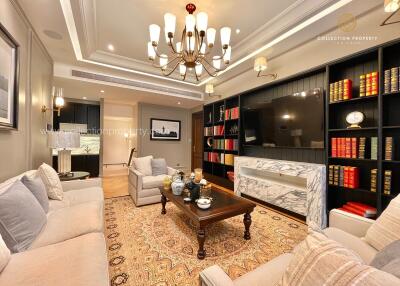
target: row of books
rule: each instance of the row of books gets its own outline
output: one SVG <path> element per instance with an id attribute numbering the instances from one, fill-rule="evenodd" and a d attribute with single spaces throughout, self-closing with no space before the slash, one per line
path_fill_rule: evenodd
<path id="1" fill-rule="evenodd" d="M 329 165 L 329 176 L 328 181 L 329 185 L 338 186 L 347 188 L 354 189 L 359 187 L 359 171 L 358 167 L 347 166 L 335 165 Z"/>
<path id="2" fill-rule="evenodd" d="M 362 75 L 360 75 L 360 91 L 359 96 L 361 97 L 378 95 L 379 91 L 379 75 L 377 71 Z"/>
<path id="3" fill-rule="evenodd" d="M 207 136 L 220 136 L 224 135 L 224 125 L 214 125 L 216 126 L 204 127 L 204 135 Z"/>
<path id="4" fill-rule="evenodd" d="M 392 194 L 391 193 L 392 181 L 392 170 L 385 170 L 384 173 L 383 181 L 384 183 L 383 194 L 388 195 Z M 377 169 L 372 169 L 371 172 L 371 192 L 376 192 L 377 190 Z"/>
<path id="5" fill-rule="evenodd" d="M 395 142 L 395 138 L 391 137 L 385 137 L 385 144 L 384 151 L 385 149 L 384 158 L 386 160 L 394 160 L 395 158 L 394 159 Z"/>
<path id="6" fill-rule="evenodd" d="M 334 102 L 338 101 L 347 100 L 352 98 L 352 81 L 349 79 L 346 79 L 336 82 L 330 84 L 330 102 Z"/>
<path id="7" fill-rule="evenodd" d="M 226 109 L 225 112 L 225 120 L 236 119 L 240 118 L 239 117 L 239 107 L 233 107 L 235 108 Z"/>
<path id="8" fill-rule="evenodd" d="M 372 159 L 377 160 L 378 150 L 378 137 L 332 137 L 331 140 L 331 157 L 338 158 L 351 158 L 366 159 L 366 155 L 369 154 L 369 158 Z"/>
<path id="9" fill-rule="evenodd" d="M 238 150 L 238 139 L 215 139 L 213 142 L 213 147 L 214 149 L 227 150 Z"/>
<path id="10" fill-rule="evenodd" d="M 396 92 L 400 91 L 400 67 L 395 67 L 384 71 L 384 93 Z"/>
<path id="11" fill-rule="evenodd" d="M 340 210 L 357 215 L 368 218 L 375 218 L 377 214 L 377 209 L 371 206 L 357 202 L 354 202 L 350 201 L 345 204 L 340 208 L 338 209 Z"/>
<path id="12" fill-rule="evenodd" d="M 204 161 L 212 162 L 217 163 L 233 166 L 234 164 L 234 159 L 235 155 L 231 154 L 227 154 L 215 152 L 204 152 Z"/>

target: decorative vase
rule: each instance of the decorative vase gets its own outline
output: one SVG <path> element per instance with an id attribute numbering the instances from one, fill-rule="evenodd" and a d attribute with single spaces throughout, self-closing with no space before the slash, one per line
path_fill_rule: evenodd
<path id="1" fill-rule="evenodd" d="M 170 190 L 171 188 L 171 180 L 170 176 L 165 176 L 164 180 L 163 181 L 163 185 L 165 190 Z"/>
<path id="2" fill-rule="evenodd" d="M 176 176 L 174 180 L 171 185 L 172 191 L 173 194 L 179 196 L 181 195 L 185 185 L 181 178 L 181 176 Z"/>

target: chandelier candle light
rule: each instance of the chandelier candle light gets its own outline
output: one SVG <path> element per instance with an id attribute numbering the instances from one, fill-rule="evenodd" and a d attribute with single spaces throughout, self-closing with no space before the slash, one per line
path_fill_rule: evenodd
<path id="1" fill-rule="evenodd" d="M 148 42 L 148 58 L 153 62 L 155 66 L 161 69 L 163 75 L 170 76 L 174 71 L 178 69 L 182 79 L 185 80 L 187 75 L 187 70 L 193 70 L 197 81 L 198 81 L 204 71 L 209 75 L 213 77 L 217 76 L 218 72 L 224 70 L 229 64 L 231 57 L 231 46 L 229 45 L 231 33 L 230 27 L 224 27 L 220 29 L 222 51 L 222 55 L 217 55 L 211 56 L 211 51 L 214 46 L 216 34 L 215 28 L 207 28 L 208 22 L 208 15 L 204 12 L 197 13 L 196 17 L 192 14 L 196 9 L 195 5 L 190 3 L 186 5 L 186 9 L 189 14 L 185 17 L 185 27 L 182 32 L 181 41 L 174 44 L 174 40 L 176 25 L 176 16 L 168 12 L 164 16 L 165 25 L 164 30 L 166 41 L 171 50 L 171 58 L 164 54 L 158 52 L 160 33 L 160 26 L 153 24 L 149 26 L 150 36 L 150 42 Z M 159 66 L 155 64 L 157 58 L 159 58 Z"/>

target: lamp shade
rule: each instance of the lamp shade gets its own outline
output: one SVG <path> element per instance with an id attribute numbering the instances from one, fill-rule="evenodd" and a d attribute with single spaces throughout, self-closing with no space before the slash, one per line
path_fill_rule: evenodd
<path id="1" fill-rule="evenodd" d="M 150 37 L 150 41 L 153 43 L 157 44 L 159 40 L 160 34 L 160 27 L 158 25 L 154 24 L 153 24 L 149 26 Z"/>
<path id="2" fill-rule="evenodd" d="M 214 28 L 209 28 L 207 31 L 207 42 L 210 47 L 212 47 L 213 46 L 215 41 L 216 31 Z"/>
<path id="3" fill-rule="evenodd" d="M 208 16 L 205 12 L 201 12 L 197 14 L 197 21 L 196 26 L 197 24 L 197 29 L 200 31 L 206 32 L 207 28 Z"/>
<path id="4" fill-rule="evenodd" d="M 154 60 L 156 56 L 156 53 L 153 46 L 152 47 L 152 42 L 148 42 L 148 57 L 150 60 Z"/>
<path id="5" fill-rule="evenodd" d="M 214 88 L 213 84 L 206 84 L 205 91 L 206 93 L 210 94 L 214 93 Z"/>
<path id="6" fill-rule="evenodd" d="M 400 0 L 385 0 L 384 3 L 384 11 L 388 13 L 392 13 L 396 11 L 400 8 Z"/>
<path id="7" fill-rule="evenodd" d="M 254 70 L 258 72 L 263 71 L 267 69 L 267 58 L 265 57 L 259 57 L 255 59 L 254 66 Z"/>
<path id="8" fill-rule="evenodd" d="M 76 132 L 53 131 L 52 131 L 51 131 L 47 133 L 47 145 L 49 148 L 56 149 L 62 149 L 79 148 L 80 146 L 80 134 Z"/>
<path id="9" fill-rule="evenodd" d="M 175 33 L 176 20 L 176 16 L 170 13 L 166 13 L 164 16 L 165 24 L 165 30 L 167 34 L 170 32 L 173 34 Z"/>

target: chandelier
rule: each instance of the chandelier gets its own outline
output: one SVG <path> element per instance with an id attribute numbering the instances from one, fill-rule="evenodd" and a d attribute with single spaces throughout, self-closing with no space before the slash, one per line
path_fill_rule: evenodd
<path id="1" fill-rule="evenodd" d="M 231 33 L 230 27 L 224 27 L 220 29 L 222 51 L 221 55 L 212 55 L 211 51 L 214 46 L 216 33 L 215 28 L 207 28 L 208 16 L 205 12 L 197 13 L 196 18 L 192 13 L 197 9 L 194 4 L 189 3 L 185 6 L 188 13 L 185 19 L 185 25 L 179 42 L 174 43 L 176 16 L 170 13 L 164 15 L 165 26 L 164 30 L 166 43 L 170 48 L 170 56 L 164 54 L 160 54 L 158 50 L 160 34 L 160 26 L 153 24 L 149 26 L 150 36 L 150 42 L 148 42 L 148 57 L 158 69 L 160 68 L 164 76 L 170 76 L 178 67 L 182 80 L 186 80 L 187 72 L 194 70 L 195 77 L 198 82 L 204 70 L 209 75 L 213 77 L 217 76 L 218 72 L 224 70 L 230 62 L 231 54 L 231 46 L 229 45 Z M 159 65 L 156 64 L 156 58 L 159 58 Z"/>

